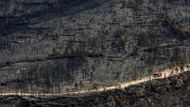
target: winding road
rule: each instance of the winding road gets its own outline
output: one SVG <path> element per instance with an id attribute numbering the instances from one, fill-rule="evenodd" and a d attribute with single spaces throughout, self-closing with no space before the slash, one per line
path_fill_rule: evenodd
<path id="1" fill-rule="evenodd" d="M 82 95 L 87 94 L 100 92 L 112 90 L 117 89 L 124 89 L 132 85 L 136 85 L 150 81 L 157 79 L 161 79 L 170 77 L 176 75 L 178 75 L 182 73 L 190 71 L 190 64 L 185 64 L 187 65 L 174 67 L 171 69 L 167 69 L 159 72 L 165 75 L 163 75 L 159 77 L 155 77 L 154 75 L 152 75 L 135 80 L 124 82 L 120 82 L 115 85 L 110 86 L 106 87 L 96 88 L 98 89 L 86 90 L 81 90 L 74 92 L 57 93 L 28 93 L 18 92 L 14 92 L 0 93 L 0 96 L 19 96 L 28 97 L 32 96 L 37 97 L 44 97 L 61 96 L 78 95 Z"/>

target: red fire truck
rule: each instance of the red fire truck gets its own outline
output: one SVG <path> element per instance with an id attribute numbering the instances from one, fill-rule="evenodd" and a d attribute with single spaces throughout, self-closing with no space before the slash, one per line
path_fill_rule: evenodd
<path id="1" fill-rule="evenodd" d="M 166 77 L 166 73 L 162 72 L 155 72 L 154 74 L 154 78 L 157 78 Z"/>

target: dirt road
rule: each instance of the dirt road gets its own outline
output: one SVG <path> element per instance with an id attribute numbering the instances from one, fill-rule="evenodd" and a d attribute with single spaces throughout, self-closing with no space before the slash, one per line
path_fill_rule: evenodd
<path id="1" fill-rule="evenodd" d="M 135 80 L 126 82 L 118 83 L 115 85 L 114 85 L 107 87 L 102 87 L 97 89 L 87 90 L 80 90 L 75 92 L 55 93 L 29 93 L 17 92 L 1 93 L 0 92 L 0 96 L 23 96 L 27 97 L 32 96 L 38 97 L 42 96 L 43 97 L 60 96 L 77 95 L 87 94 L 101 92 L 110 90 L 119 89 L 123 89 L 128 87 L 132 85 L 136 85 L 139 84 L 153 80 L 158 79 L 167 78 L 172 76 L 181 74 L 182 73 L 190 71 L 190 64 L 187 64 L 182 67 L 174 67 L 171 69 L 167 69 L 163 71 L 160 72 L 164 74 L 166 74 L 160 77 L 155 77 L 152 75 L 145 77 Z"/>

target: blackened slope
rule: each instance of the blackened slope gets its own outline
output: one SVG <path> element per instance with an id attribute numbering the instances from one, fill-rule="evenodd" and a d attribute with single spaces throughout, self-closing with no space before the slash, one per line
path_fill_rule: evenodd
<path id="1" fill-rule="evenodd" d="M 2 23 L 0 37 L 1 50 L 0 53 L 0 72 L 2 87 L 1 85 L 0 89 L 8 88 L 17 90 L 21 88 L 17 86 L 22 82 L 24 84 L 22 88 L 23 91 L 33 90 L 54 91 L 70 91 L 88 87 L 92 88 L 95 86 L 104 84 L 105 85 L 136 78 L 143 75 L 148 75 L 153 72 L 162 70 L 172 66 L 187 63 L 189 63 L 190 54 L 189 42 L 189 38 L 180 38 L 183 30 L 177 29 L 179 25 L 183 25 L 188 27 L 189 22 L 185 20 L 188 19 L 190 6 L 183 0 L 174 2 L 170 0 L 104 0 L 72 1 L 62 2 L 58 0 L 49 1 L 45 0 L 38 1 L 20 0 L 10 0 L 3 3 L 5 7 L 0 20 Z M 172 22 L 173 16 L 176 21 Z M 180 22 L 182 24 L 175 24 L 176 22 Z M 166 17 L 170 17 L 168 22 Z"/>
<path id="2" fill-rule="evenodd" d="M 100 5 L 105 3 L 107 1 L 105 0 L 101 1 L 101 2 L 94 0 L 95 1 L 90 0 L 74 1 L 70 0 L 68 1 L 51 3 L 51 5 L 40 7 L 43 8 L 38 11 L 35 11 L 28 14 L 22 14 L 19 16 L 15 16 L 14 14 L 15 14 L 18 12 L 19 14 L 19 11 L 16 11 L 12 15 L 6 16 L 1 16 L 0 19 L 1 24 L 0 31 L 1 29 L 0 38 L 8 36 L 6 35 L 11 35 L 12 33 L 21 32 L 25 30 L 27 31 L 29 29 L 28 26 L 35 24 L 46 22 L 46 21 L 55 19 L 78 13 L 79 13 L 85 10 L 92 9 L 99 6 Z M 21 11 L 28 11 L 23 9 L 27 8 L 25 6 L 26 4 L 21 3 L 23 10 Z M 36 7 L 32 5 L 34 3 L 31 3 L 31 8 L 35 8 Z M 18 6 L 21 4 L 18 2 L 19 5 L 15 5 Z M 46 3 L 45 1 L 44 5 Z M 2 43 L 1 47 L 3 45 Z M 8 44 L 3 44 L 6 45 Z M 6 6 L 6 3 L 5 4 Z M 47 7 L 49 8 L 46 8 Z"/>

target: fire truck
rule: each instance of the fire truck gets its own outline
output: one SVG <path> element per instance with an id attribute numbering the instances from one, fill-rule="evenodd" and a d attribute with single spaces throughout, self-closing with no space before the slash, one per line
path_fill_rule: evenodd
<path id="1" fill-rule="evenodd" d="M 166 77 L 166 73 L 164 72 L 156 72 L 153 74 L 154 78 L 159 78 Z"/>

